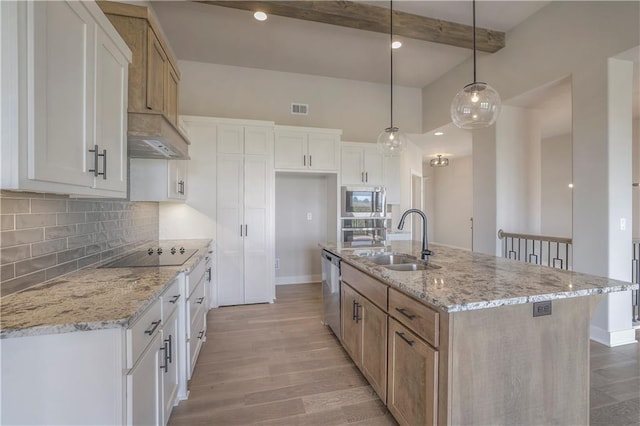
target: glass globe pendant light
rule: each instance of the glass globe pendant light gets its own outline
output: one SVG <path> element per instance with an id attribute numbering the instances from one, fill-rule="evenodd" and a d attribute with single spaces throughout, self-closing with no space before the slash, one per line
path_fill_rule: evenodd
<path id="1" fill-rule="evenodd" d="M 450 111 L 453 123 L 458 127 L 464 129 L 476 129 L 490 126 L 494 124 L 500 112 L 501 106 L 501 100 L 498 92 L 486 83 L 477 81 L 476 76 L 476 23 L 475 0 L 473 1 L 473 83 L 466 85 L 461 91 L 457 93 L 452 102 Z"/>
<path id="2" fill-rule="evenodd" d="M 400 132 L 399 128 L 393 125 L 393 50 L 392 46 L 393 40 L 393 1 L 391 0 L 390 3 L 390 43 L 389 47 L 390 53 L 390 126 L 384 129 L 385 130 L 379 134 L 377 142 L 378 151 L 387 156 L 394 156 L 398 155 L 405 150 L 407 143 L 407 139 L 405 135 Z"/>

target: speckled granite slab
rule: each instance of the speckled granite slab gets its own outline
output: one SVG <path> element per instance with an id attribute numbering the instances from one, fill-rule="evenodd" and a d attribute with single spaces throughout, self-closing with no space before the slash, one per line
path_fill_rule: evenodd
<path id="1" fill-rule="evenodd" d="M 101 269 L 97 267 L 90 267 L 28 289 L 19 293 L 10 294 L 0 299 L 0 338 L 16 337 L 121 327 L 126 327 L 137 319 L 144 311 L 165 289 L 179 273 L 190 271 L 207 253 L 207 247 L 211 240 L 162 240 L 151 245 L 147 244 L 139 248 L 182 246 L 188 249 L 199 249 L 194 255 L 181 266 Z"/>
<path id="2" fill-rule="evenodd" d="M 340 256 L 343 260 L 357 268 L 406 293 L 448 312 L 455 312 L 565 298 L 593 295 L 627 290 L 638 289 L 638 284 L 529 264 L 521 262 L 468 251 L 435 245 L 429 245 L 435 254 L 428 261 L 442 268 L 419 271 L 393 271 L 367 260 L 366 255 L 385 252 L 408 253 L 420 258 L 420 244 L 407 241 L 394 242 L 390 245 L 379 247 L 352 247 L 347 244 L 343 245 L 328 244 L 322 246 Z"/>

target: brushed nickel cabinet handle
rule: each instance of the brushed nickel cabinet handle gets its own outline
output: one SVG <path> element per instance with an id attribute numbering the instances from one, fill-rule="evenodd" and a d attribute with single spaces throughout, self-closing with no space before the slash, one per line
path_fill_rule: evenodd
<path id="1" fill-rule="evenodd" d="M 98 177 L 98 169 L 99 153 L 98 145 L 94 145 L 94 148 L 89 150 L 89 152 L 93 153 L 94 161 L 94 167 L 95 168 L 87 170 L 92 173 L 93 173 L 94 177 Z"/>

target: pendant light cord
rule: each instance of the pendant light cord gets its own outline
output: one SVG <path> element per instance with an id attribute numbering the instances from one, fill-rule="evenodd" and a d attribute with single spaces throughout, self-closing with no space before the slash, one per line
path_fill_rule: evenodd
<path id="1" fill-rule="evenodd" d="M 391 123 L 390 124 L 390 128 L 393 128 L 393 50 L 392 46 L 393 40 L 393 0 L 390 0 L 390 42 L 389 46 L 390 52 L 390 119 Z"/>
<path id="2" fill-rule="evenodd" d="M 474 63 L 473 70 L 473 79 L 474 85 L 477 81 L 476 74 L 476 6 L 476 1 L 472 0 L 472 4 L 473 24 L 473 65 Z"/>

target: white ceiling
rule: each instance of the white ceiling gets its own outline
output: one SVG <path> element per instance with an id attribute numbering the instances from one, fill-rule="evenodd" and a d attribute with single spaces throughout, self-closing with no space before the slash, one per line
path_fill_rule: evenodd
<path id="1" fill-rule="evenodd" d="M 388 35 L 271 15 L 267 21 L 259 22 L 253 19 L 252 12 L 184 1 L 154 1 L 152 5 L 169 40 L 179 59 L 357 80 L 384 83 L 389 82 L 389 60 Z M 468 49 L 410 39 L 402 39 L 403 47 L 394 52 L 394 84 L 412 87 L 424 87 L 469 57 L 472 52 Z M 477 26 L 507 32 L 544 6 L 549 1 L 479 1 L 477 5 Z M 471 25 L 471 1 L 395 1 L 393 9 L 417 14 Z M 388 7 L 388 1 L 366 1 L 377 6 Z"/>
<path id="2" fill-rule="evenodd" d="M 264 23 L 253 19 L 252 12 L 185 1 L 151 1 L 153 8 L 178 59 L 374 82 L 389 83 L 389 62 L 388 35 L 271 15 Z M 429 84 L 471 56 L 471 50 L 411 39 L 402 39 L 403 47 L 394 52 L 394 84 L 411 87 L 423 87 Z M 540 109 L 542 113 L 543 135 L 550 136 L 570 131 L 571 119 L 571 88 L 569 79 L 505 102 L 511 105 Z M 490 1 L 478 0 L 477 5 L 477 26 L 507 32 L 506 43 L 509 44 L 508 32 L 549 3 L 549 1 Z M 434 158 L 437 153 L 450 157 L 471 155 L 471 134 L 450 124 L 422 135 L 410 134 L 410 139 L 424 149 L 425 158 Z M 471 1 L 394 1 L 395 10 L 471 25 Z M 363 1 L 376 6 L 388 7 L 388 1 Z M 639 78 L 636 77 L 635 98 L 640 98 Z M 433 136 L 435 130 L 443 130 L 444 136 Z M 640 108 L 636 105 L 634 109 L 637 115 Z"/>

